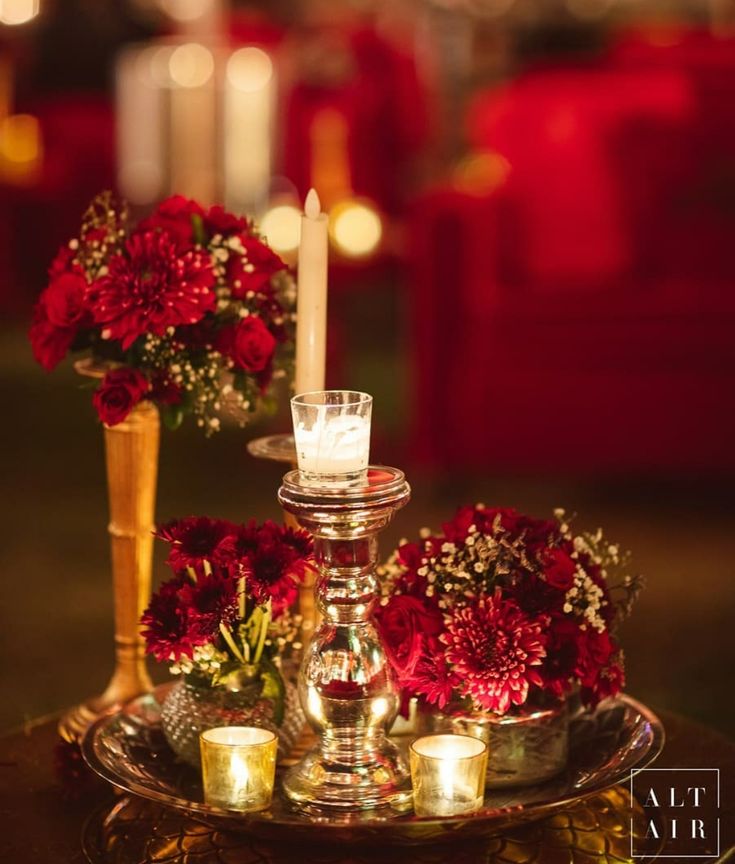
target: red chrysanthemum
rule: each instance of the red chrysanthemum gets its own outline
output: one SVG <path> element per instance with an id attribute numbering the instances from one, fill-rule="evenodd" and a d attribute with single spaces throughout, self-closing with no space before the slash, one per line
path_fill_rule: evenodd
<path id="1" fill-rule="evenodd" d="M 209 254 L 197 247 L 179 251 L 168 232 L 149 232 L 135 234 L 126 242 L 124 254 L 116 254 L 109 260 L 108 273 L 89 286 L 88 297 L 90 307 L 96 323 L 102 325 L 102 337 L 121 341 L 123 349 L 127 349 L 139 336 L 149 333 L 160 336 L 170 327 L 198 323 L 207 312 L 215 309 L 214 277 Z"/>
<path id="2" fill-rule="evenodd" d="M 456 678 L 452 673 L 444 654 L 438 645 L 436 650 L 423 654 L 412 673 L 409 685 L 409 690 L 416 695 L 424 698 L 428 704 L 435 705 L 440 709 L 444 708 L 452 698 L 453 692 L 457 684 Z"/>
<path id="3" fill-rule="evenodd" d="M 306 532 L 280 526 L 269 520 L 258 526 L 254 519 L 243 525 L 222 543 L 218 551 L 222 562 L 240 563 L 246 571 L 247 592 L 259 604 L 271 600 L 274 613 L 278 614 L 295 601 L 299 583 L 303 580 L 311 551 L 311 542 Z"/>
<path id="4" fill-rule="evenodd" d="M 221 622 L 229 626 L 238 616 L 238 593 L 236 580 L 220 573 L 214 572 L 208 576 L 200 575 L 195 582 L 185 582 L 178 593 L 179 601 L 187 617 L 189 635 L 196 640 L 210 641 L 218 635 Z"/>
<path id="5" fill-rule="evenodd" d="M 511 705 L 521 705 L 527 700 L 530 684 L 541 686 L 543 682 L 535 667 L 541 664 L 546 653 L 543 640 L 541 622 L 529 619 L 513 601 L 503 600 L 499 590 L 493 597 L 480 597 L 474 605 L 459 608 L 449 618 L 446 631 L 441 638 L 447 647 L 446 658 L 452 666 L 461 693 L 471 698 L 478 709 L 506 713 Z"/>
<path id="6" fill-rule="evenodd" d="M 191 658 L 195 646 L 208 642 L 208 638 L 192 632 L 186 611 L 180 602 L 179 593 L 186 577 L 178 577 L 162 585 L 159 591 L 154 594 L 141 619 L 141 623 L 144 628 L 142 634 L 146 642 L 146 652 L 151 654 L 160 662 L 177 661 L 185 656 Z"/>
<path id="7" fill-rule="evenodd" d="M 156 536 L 171 544 L 167 562 L 174 570 L 179 571 L 189 567 L 197 568 L 205 560 L 211 563 L 218 559 L 218 548 L 223 540 L 235 532 L 235 526 L 225 520 L 217 520 L 206 517 L 190 517 L 167 523 L 158 530 Z"/>

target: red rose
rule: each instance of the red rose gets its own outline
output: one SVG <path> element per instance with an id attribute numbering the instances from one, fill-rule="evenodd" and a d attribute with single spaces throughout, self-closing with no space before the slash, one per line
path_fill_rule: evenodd
<path id="1" fill-rule="evenodd" d="M 248 220 L 225 210 L 221 205 L 213 205 L 207 212 L 204 218 L 204 224 L 208 235 L 211 237 L 217 234 L 227 237 L 247 231 L 249 226 Z"/>
<path id="2" fill-rule="evenodd" d="M 274 274 L 286 268 L 286 264 L 273 250 L 260 240 L 254 237 L 246 235 L 241 235 L 241 240 L 245 251 L 244 255 L 232 254 L 228 260 L 227 275 L 233 298 L 243 298 L 250 292 L 262 292 L 267 290 L 271 279 Z"/>
<path id="3" fill-rule="evenodd" d="M 149 390 L 148 380 L 138 370 L 129 368 L 119 368 L 110 371 L 106 374 L 101 385 L 95 392 L 93 396 L 93 403 L 102 422 L 109 426 L 113 426 L 123 421 Z"/>
<path id="4" fill-rule="evenodd" d="M 41 295 L 35 308 L 29 335 L 34 357 L 46 371 L 51 371 L 64 358 L 86 318 L 85 295 L 87 284 L 84 278 L 76 272 L 61 272 L 53 278 L 51 282 Z"/>
<path id="5" fill-rule="evenodd" d="M 44 293 L 44 301 L 48 322 L 54 326 L 61 328 L 72 327 L 77 328 L 85 316 L 85 295 L 87 288 L 87 283 L 83 276 L 70 272 L 60 274 L 53 280 Z"/>
<path id="6" fill-rule="evenodd" d="M 443 628 L 442 618 L 438 611 L 428 608 L 417 598 L 404 595 L 394 595 L 387 604 L 376 611 L 376 618 L 388 656 L 400 680 L 404 681 L 410 678 L 422 656 L 427 639 L 438 636 Z"/>
<path id="7" fill-rule="evenodd" d="M 583 687 L 593 687 L 602 669 L 607 666 L 616 650 L 616 646 L 607 630 L 600 632 L 588 626 L 584 631 L 580 631 L 580 637 L 578 645 L 579 651 L 576 673 L 579 677 Z"/>
<path id="8" fill-rule="evenodd" d="M 233 328 L 223 335 L 227 348 L 226 352 L 233 360 L 237 367 L 252 373 L 261 373 L 269 366 L 276 347 L 276 340 L 259 317 L 251 315 L 243 319 Z"/>
<path id="9" fill-rule="evenodd" d="M 547 654 L 540 672 L 546 690 L 558 697 L 569 691 L 575 678 L 578 661 L 578 648 L 580 640 L 584 637 L 584 631 L 580 630 L 579 624 L 567 615 L 553 614 L 546 630 L 548 641 L 547 646 Z"/>
<path id="10" fill-rule="evenodd" d="M 192 246 L 195 242 L 193 216 L 203 219 L 205 214 L 203 208 L 193 200 L 187 199 L 180 195 L 175 195 L 161 202 L 151 215 L 139 223 L 136 229 L 135 234 L 158 230 L 167 232 L 179 248 Z"/>
<path id="11" fill-rule="evenodd" d="M 76 331 L 71 329 L 59 329 L 50 324 L 41 310 L 37 307 L 34 313 L 34 319 L 29 332 L 29 336 L 33 355 L 37 362 L 48 372 L 52 371 L 64 358 L 69 350 L 75 338 Z"/>
<path id="12" fill-rule="evenodd" d="M 542 561 L 546 582 L 557 589 L 565 592 L 573 586 L 576 569 L 576 565 L 567 552 L 558 548 L 546 549 L 542 555 Z"/>

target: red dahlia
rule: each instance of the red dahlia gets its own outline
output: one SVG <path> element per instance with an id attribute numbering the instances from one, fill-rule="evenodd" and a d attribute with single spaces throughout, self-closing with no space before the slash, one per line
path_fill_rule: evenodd
<path id="1" fill-rule="evenodd" d="M 498 590 L 493 597 L 481 597 L 474 605 L 458 608 L 448 620 L 446 632 L 440 637 L 447 646 L 446 657 L 451 664 L 462 695 L 471 697 L 477 708 L 504 714 L 512 705 L 521 705 L 526 701 L 530 684 L 541 686 L 543 682 L 535 667 L 540 665 L 546 653 L 541 632 L 541 622 L 530 620 L 512 600 L 503 600 Z"/>
<path id="2" fill-rule="evenodd" d="M 125 252 L 114 256 L 109 260 L 108 273 L 89 286 L 88 297 L 95 323 L 102 325 L 102 338 L 121 340 L 123 350 L 128 348 L 138 337 L 147 333 L 162 336 L 168 327 L 198 323 L 206 313 L 214 310 L 216 299 L 213 289 L 214 279 L 209 255 L 197 247 L 179 252 L 168 232 L 149 232 L 133 234 L 125 245 Z"/>

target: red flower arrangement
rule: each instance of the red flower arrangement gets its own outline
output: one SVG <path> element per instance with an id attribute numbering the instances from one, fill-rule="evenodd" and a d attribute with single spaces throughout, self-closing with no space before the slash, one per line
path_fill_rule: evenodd
<path id="1" fill-rule="evenodd" d="M 178 195 L 161 202 L 152 215 L 133 228 L 129 227 L 126 206 L 105 192 L 93 201 L 83 219 L 80 236 L 61 248 L 49 271 L 50 281 L 36 304 L 29 336 L 35 358 L 49 372 L 71 351 L 85 352 L 108 370 L 93 400 L 100 419 L 110 427 L 122 421 L 142 398 L 156 402 L 168 426 L 177 427 L 188 413 L 209 433 L 219 429 L 222 412 L 234 414 L 243 423 L 262 401 L 274 376 L 287 373 L 291 362 L 295 296 L 293 281 L 283 261 L 267 245 L 250 222 L 218 207 L 205 208 Z"/>
<path id="2" fill-rule="evenodd" d="M 147 652 L 162 662 L 170 662 L 172 673 L 195 673 L 214 685 L 242 669 L 266 668 L 269 674 L 275 674 L 279 657 L 294 642 L 296 627 L 288 608 L 296 600 L 298 587 L 311 563 L 312 546 L 310 537 L 306 532 L 277 525 L 269 520 L 259 526 L 254 520 L 243 526 L 205 517 L 191 517 L 168 523 L 156 533 L 169 544 L 168 563 L 174 573 L 153 596 L 141 619 Z"/>
<path id="3" fill-rule="evenodd" d="M 511 509 L 462 506 L 437 536 L 424 529 L 418 542 L 402 544 L 383 569 L 386 579 L 383 599 L 376 618 L 404 698 L 417 697 L 424 705 L 504 713 L 521 706 L 542 704 L 548 697 L 559 698 L 578 686 L 584 703 L 590 705 L 618 692 L 624 684 L 623 654 L 613 634 L 618 622 L 628 614 L 642 580 L 627 573 L 629 557 L 604 539 L 602 533 L 574 535 L 562 509 L 555 511 L 555 520 L 534 519 Z"/>

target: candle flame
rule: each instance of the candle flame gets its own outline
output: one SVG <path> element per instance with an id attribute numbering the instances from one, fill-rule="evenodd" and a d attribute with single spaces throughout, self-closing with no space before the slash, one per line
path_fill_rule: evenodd
<path id="1" fill-rule="evenodd" d="M 314 188 L 311 188 L 306 196 L 304 210 L 306 216 L 311 219 L 317 219 L 321 212 L 321 205 L 318 194 Z"/>

